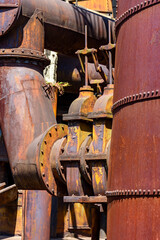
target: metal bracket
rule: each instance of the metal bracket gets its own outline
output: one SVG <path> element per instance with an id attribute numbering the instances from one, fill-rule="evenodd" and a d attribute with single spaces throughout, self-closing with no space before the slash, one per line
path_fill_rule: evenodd
<path id="1" fill-rule="evenodd" d="M 73 196 L 65 196 L 63 197 L 63 201 L 67 203 L 96 203 L 94 204 L 99 203 L 107 203 L 107 197 L 105 196 L 77 196 L 71 195 Z"/>

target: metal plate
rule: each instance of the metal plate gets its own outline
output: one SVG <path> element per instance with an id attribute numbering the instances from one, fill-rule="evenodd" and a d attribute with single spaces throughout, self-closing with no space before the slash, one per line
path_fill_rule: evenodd
<path id="1" fill-rule="evenodd" d="M 0 36 L 4 35 L 13 25 L 20 11 L 20 0 L 0 0 Z"/>

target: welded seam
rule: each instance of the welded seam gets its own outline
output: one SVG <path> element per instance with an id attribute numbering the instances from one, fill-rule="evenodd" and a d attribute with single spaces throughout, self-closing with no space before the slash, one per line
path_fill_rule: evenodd
<path id="1" fill-rule="evenodd" d="M 159 92 L 158 88 L 157 90 L 150 91 L 136 94 L 130 95 L 123 98 L 115 102 L 112 107 L 112 113 L 113 111 L 113 114 L 116 109 L 128 104 L 137 102 L 142 101 L 153 99 L 160 98 Z"/>
<path id="2" fill-rule="evenodd" d="M 147 9 L 145 8 L 151 7 L 156 4 L 160 3 L 160 0 L 148 0 L 143 2 L 142 2 L 134 6 L 127 10 L 117 18 L 116 19 L 115 23 L 116 28 L 125 21 L 125 20 L 129 18 L 133 15 L 141 11 Z M 117 6 L 118 8 L 118 5 Z"/>

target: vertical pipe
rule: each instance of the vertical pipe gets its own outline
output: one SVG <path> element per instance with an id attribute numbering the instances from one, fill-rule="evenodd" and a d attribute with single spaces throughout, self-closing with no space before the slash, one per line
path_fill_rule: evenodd
<path id="1" fill-rule="evenodd" d="M 88 86 L 88 57 L 89 56 L 85 55 L 85 86 Z M 85 25 L 85 48 L 87 51 L 87 34 L 88 36 L 87 31 L 87 25 Z"/>
<path id="2" fill-rule="evenodd" d="M 15 57 L 10 54 L 10 56 L 1 56 L 0 61 L 0 125 L 2 129 L 12 171 L 15 181 L 19 183 L 28 184 L 32 181 L 32 185 L 37 182 L 36 177 L 32 178 L 29 174 L 28 180 L 24 177 L 26 156 L 25 153 L 28 146 L 34 139 L 42 133 L 50 126 L 56 123 L 55 117 L 52 110 L 52 106 L 50 101 L 45 95 L 42 89 L 42 85 L 44 81 L 42 73 L 43 71 L 43 64 L 40 59 L 36 58 L 33 60 L 30 55 L 24 58 L 19 55 Z M 51 197 L 46 191 L 27 191 L 24 193 L 23 210 L 23 217 L 24 223 L 22 237 L 23 240 L 50 240 L 50 225 L 51 203 Z M 19 39 L 20 47 L 15 51 L 23 52 L 25 48 L 33 55 L 35 50 L 41 52 L 41 56 L 43 55 L 44 47 L 44 36 L 43 15 L 37 11 L 20 29 L 16 29 L 13 34 L 16 32 L 17 39 Z M 12 32 L 8 36 L 6 43 L 6 47 L 5 52 L 9 51 L 10 46 L 9 44 L 14 42 Z M 18 174 L 20 170 L 17 165 L 22 161 L 21 176 Z M 4 42 L 0 38 L 0 46 Z"/>

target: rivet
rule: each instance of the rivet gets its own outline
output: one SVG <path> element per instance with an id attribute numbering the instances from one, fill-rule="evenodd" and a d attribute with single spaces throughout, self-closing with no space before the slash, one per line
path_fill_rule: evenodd
<path id="1" fill-rule="evenodd" d="M 57 131 L 57 127 L 55 127 L 55 131 Z"/>
<path id="2" fill-rule="evenodd" d="M 52 194 L 54 194 L 54 189 L 52 189 Z"/>
<path id="3" fill-rule="evenodd" d="M 131 191 L 131 194 L 135 193 L 134 192 L 133 188 Z"/>
<path id="4" fill-rule="evenodd" d="M 150 190 L 146 191 L 149 193 L 147 194 L 150 194 Z"/>
<path id="5" fill-rule="evenodd" d="M 135 190 L 135 194 L 137 194 L 137 190 Z"/>
<path id="6" fill-rule="evenodd" d="M 52 135 L 53 134 L 49 133 L 49 136 L 52 137 Z"/>
<path id="7" fill-rule="evenodd" d="M 50 184 L 46 183 L 46 186 L 49 187 L 49 185 Z"/>
<path id="8" fill-rule="evenodd" d="M 42 176 L 45 177 L 45 173 L 43 173 Z"/>
<path id="9" fill-rule="evenodd" d="M 44 155 L 44 153 L 45 152 L 41 151 L 41 154 Z"/>
<path id="10" fill-rule="evenodd" d="M 147 193 L 146 192 L 146 190 L 143 190 L 143 194 Z"/>
<path id="11" fill-rule="evenodd" d="M 140 188 L 139 190 L 139 194 L 141 194 L 142 190 Z"/>
<path id="12" fill-rule="evenodd" d="M 156 192 L 155 188 L 154 190 L 153 188 L 153 194 L 157 193 Z"/>
<path id="13" fill-rule="evenodd" d="M 149 90 L 147 93 L 147 96 L 151 95 L 150 94 Z"/>
<path id="14" fill-rule="evenodd" d="M 154 95 L 154 91 L 152 91 L 152 97 Z"/>
<path id="15" fill-rule="evenodd" d="M 43 163 L 41 161 L 41 166 L 43 166 Z"/>
<path id="16" fill-rule="evenodd" d="M 21 52 L 24 53 L 24 52 L 23 48 Z"/>
<path id="17" fill-rule="evenodd" d="M 156 95 L 158 95 L 159 90 L 156 90 Z"/>
<path id="18" fill-rule="evenodd" d="M 47 142 L 45 141 L 44 142 L 47 146 Z"/>
<path id="19" fill-rule="evenodd" d="M 64 127 L 62 127 L 63 132 L 64 131 Z"/>
<path id="20" fill-rule="evenodd" d="M 143 92 L 143 97 L 147 96 L 146 95 L 146 92 Z"/>
<path id="21" fill-rule="evenodd" d="M 14 52 L 14 49 L 10 50 L 13 52 Z"/>

